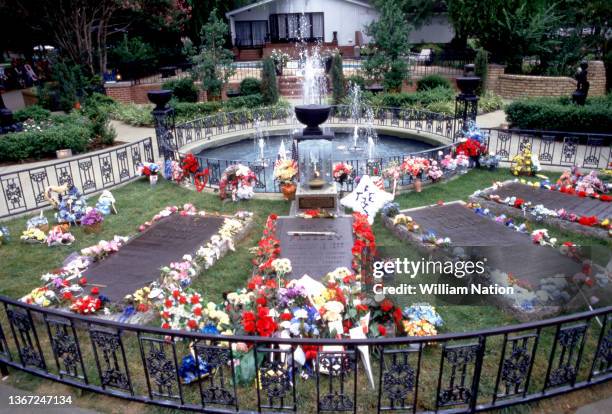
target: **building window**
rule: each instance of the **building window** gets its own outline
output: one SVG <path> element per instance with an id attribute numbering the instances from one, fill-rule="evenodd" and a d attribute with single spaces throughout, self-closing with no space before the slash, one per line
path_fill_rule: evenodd
<path id="1" fill-rule="evenodd" d="M 270 15 L 270 36 L 272 42 L 283 42 L 303 40 L 306 41 L 324 41 L 324 18 L 323 13 L 291 13 L 289 14 L 274 14 Z"/>
<path id="2" fill-rule="evenodd" d="M 241 21 L 235 22 L 235 39 L 234 44 L 238 47 L 260 47 L 264 45 L 266 40 L 268 28 L 267 25 L 267 21 L 263 20 L 264 21 Z"/>

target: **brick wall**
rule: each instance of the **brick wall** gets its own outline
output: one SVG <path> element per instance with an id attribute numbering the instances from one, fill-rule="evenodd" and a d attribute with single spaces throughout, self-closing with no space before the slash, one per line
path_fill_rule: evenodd
<path id="1" fill-rule="evenodd" d="M 119 102 L 124 103 L 146 104 L 150 103 L 147 96 L 148 91 L 161 89 L 162 83 L 156 83 L 133 85 L 129 82 L 119 82 L 115 83 L 109 83 L 105 84 L 106 95 L 111 97 Z M 223 93 L 223 98 L 227 99 L 226 93 L 228 89 L 239 89 L 240 83 L 238 82 L 230 82 L 225 86 Z M 198 101 L 202 102 L 207 100 L 206 93 L 199 88 L 199 83 L 196 82 L 199 92 Z"/>
<path id="2" fill-rule="evenodd" d="M 567 77 L 558 77 L 536 76 L 503 74 L 504 67 L 500 65 L 492 65 L 488 67 L 487 88 L 504 98 L 509 99 L 515 99 L 525 97 L 548 96 L 570 96 L 576 88 L 576 82 L 573 78 Z M 605 68 L 602 61 L 590 61 L 588 71 L 589 73 L 588 78 L 590 85 L 589 96 L 600 96 L 605 94 Z"/>

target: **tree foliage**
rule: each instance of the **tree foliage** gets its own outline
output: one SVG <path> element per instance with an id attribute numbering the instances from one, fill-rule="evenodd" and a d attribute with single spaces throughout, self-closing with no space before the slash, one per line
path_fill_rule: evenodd
<path id="1" fill-rule="evenodd" d="M 339 104 L 345 95 L 345 79 L 343 71 L 343 64 L 342 57 L 339 53 L 335 53 L 333 57 L 330 76 L 331 76 L 333 102 L 335 105 Z"/>
<path id="2" fill-rule="evenodd" d="M 459 37 L 477 37 L 480 46 L 491 52 L 492 62 L 507 64 L 509 71 L 521 71 L 522 57 L 538 55 L 551 52 L 558 42 L 553 35 L 561 20 L 556 5 L 544 0 L 450 0 L 449 4 L 449 16 Z"/>
<path id="3" fill-rule="evenodd" d="M 278 101 L 279 97 L 278 85 L 277 84 L 276 70 L 274 62 L 271 58 L 266 58 L 263 62 L 262 75 L 261 90 L 263 98 L 265 104 L 269 105 L 274 104 Z"/>
<path id="4" fill-rule="evenodd" d="M 225 36 L 229 30 L 227 24 L 217 16 L 216 9 L 211 14 L 208 21 L 202 28 L 200 35 L 201 46 L 197 47 L 197 52 L 191 58 L 194 65 L 193 71 L 196 78 L 201 81 L 202 89 L 207 92 L 208 96 L 220 96 L 223 88 L 235 71 L 232 66 L 233 58 L 233 54 L 231 50 L 225 48 Z"/>
<path id="5" fill-rule="evenodd" d="M 369 58 L 364 62 L 364 69 L 369 78 L 376 79 L 382 79 L 392 68 L 393 63 L 397 61 L 408 53 L 410 45 L 409 41 L 410 27 L 406 21 L 398 0 L 388 0 L 383 2 L 379 2 L 380 14 L 380 18 L 370 24 L 366 27 L 366 34 L 371 37 L 375 52 L 367 57 Z M 402 69 L 399 64 L 393 67 L 396 76 L 398 74 L 397 70 Z M 407 75 L 407 67 L 404 65 L 406 72 L 402 74 L 404 79 Z"/>

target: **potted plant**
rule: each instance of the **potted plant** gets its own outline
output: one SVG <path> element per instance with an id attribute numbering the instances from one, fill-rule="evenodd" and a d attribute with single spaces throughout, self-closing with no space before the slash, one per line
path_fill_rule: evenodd
<path id="1" fill-rule="evenodd" d="M 287 64 L 290 58 L 290 56 L 286 53 L 279 50 L 274 49 L 271 54 L 270 56 L 274 62 L 275 64 L 276 74 L 280 77 L 283 73 L 283 69 Z"/>
<path id="2" fill-rule="evenodd" d="M 297 187 L 293 181 L 297 175 L 298 171 L 298 167 L 296 161 L 292 159 L 280 159 L 276 161 L 274 169 L 274 178 L 280 182 L 280 188 L 285 200 L 289 201 L 294 200 Z"/>
<path id="3" fill-rule="evenodd" d="M 104 220 L 104 217 L 100 211 L 92 207 L 85 215 L 81 220 L 81 226 L 83 226 L 83 231 L 87 234 L 99 233 L 102 228 L 102 224 Z"/>

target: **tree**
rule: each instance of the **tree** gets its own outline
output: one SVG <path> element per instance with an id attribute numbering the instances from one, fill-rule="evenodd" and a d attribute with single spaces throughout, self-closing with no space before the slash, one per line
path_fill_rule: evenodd
<path id="1" fill-rule="evenodd" d="M 520 72 L 523 57 L 543 54 L 551 52 L 558 42 L 554 37 L 554 33 L 559 26 L 560 21 L 555 4 L 549 5 L 547 0 L 449 0 L 449 15 L 458 37 L 475 37 L 478 41 L 479 45 L 490 52 L 492 62 L 506 64 L 509 72 Z"/>
<path id="2" fill-rule="evenodd" d="M 409 51 L 410 46 L 409 41 L 410 27 L 404 19 L 404 15 L 397 0 L 388 0 L 384 2 L 380 2 L 380 16 L 378 20 L 373 22 L 366 27 L 366 34 L 372 38 L 373 44 L 375 50 L 364 63 L 364 69 L 369 78 L 374 79 L 382 79 L 392 68 L 393 63 L 406 55 Z M 401 65 L 394 65 L 394 75 L 398 75 L 397 71 L 405 67 L 406 72 L 400 75 L 404 78 L 407 76 L 407 66 L 400 67 Z"/>
<path id="3" fill-rule="evenodd" d="M 226 23 L 217 17 L 217 12 L 215 8 L 209 18 L 208 23 L 203 26 L 200 35 L 201 45 L 198 53 L 192 56 L 192 61 L 194 64 L 194 76 L 201 81 L 203 90 L 207 92 L 208 97 L 219 97 L 224 87 L 235 71 L 232 65 L 233 59 L 233 55 L 232 51 L 224 48 L 225 43 L 224 38 L 229 29 Z"/>
<path id="4" fill-rule="evenodd" d="M 271 58 L 266 58 L 263 62 L 262 75 L 261 90 L 263 98 L 264 103 L 270 105 L 275 103 L 278 101 L 279 95 L 276 74 L 276 70 L 274 62 Z"/>
<path id="5" fill-rule="evenodd" d="M 340 104 L 341 100 L 345 95 L 345 80 L 343 72 L 343 64 L 342 57 L 339 53 L 335 53 L 333 57 L 330 76 L 331 76 L 333 103 L 336 105 Z"/>
<path id="6" fill-rule="evenodd" d="M 488 52 L 481 48 L 477 51 L 474 62 L 475 70 L 475 75 L 481 77 L 480 84 L 477 89 L 478 95 L 482 95 L 486 90 L 486 83 L 488 71 Z"/>

